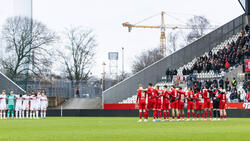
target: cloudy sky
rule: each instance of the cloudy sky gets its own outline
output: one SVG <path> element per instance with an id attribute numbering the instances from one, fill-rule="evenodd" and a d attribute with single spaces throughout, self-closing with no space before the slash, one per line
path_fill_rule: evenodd
<path id="1" fill-rule="evenodd" d="M 93 73 L 99 77 L 103 67 L 100 65 L 104 62 L 108 63 L 108 52 L 116 51 L 120 53 L 118 65 L 119 67 L 119 72 L 121 72 L 121 48 L 125 47 L 125 71 L 130 72 L 133 59 L 136 55 L 145 50 L 159 46 L 160 29 L 134 29 L 129 33 L 127 29 L 121 26 L 123 22 L 137 23 L 143 19 L 164 11 L 168 14 L 165 19 L 165 24 L 173 24 L 184 25 L 187 19 L 195 15 L 204 15 L 209 19 L 212 25 L 222 25 L 227 22 L 242 14 L 243 11 L 237 0 L 177 0 L 125 0 L 127 1 L 121 0 L 33 0 L 33 18 L 45 23 L 50 29 L 60 33 L 66 28 L 72 26 L 80 26 L 93 29 L 97 37 L 98 45 L 95 60 L 95 64 L 93 68 Z M 30 11 L 27 0 L 0 0 L 0 25 L 1 27 L 7 17 L 20 14 L 26 14 Z M 142 25 L 160 25 L 160 16 L 157 16 L 147 21 L 140 24 Z M 60 68 L 57 64 L 53 71 L 57 72 Z M 1 48 L 0 53 L 5 52 Z M 171 31 L 168 29 L 167 33 Z"/>

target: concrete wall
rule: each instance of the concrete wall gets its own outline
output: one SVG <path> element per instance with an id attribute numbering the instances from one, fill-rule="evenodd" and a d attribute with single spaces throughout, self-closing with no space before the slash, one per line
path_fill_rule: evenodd
<path id="1" fill-rule="evenodd" d="M 135 94 L 138 86 L 138 84 L 142 84 L 145 88 L 149 82 L 155 84 L 160 80 L 162 76 L 165 76 L 165 72 L 167 68 L 176 69 L 191 61 L 195 56 L 200 56 L 209 51 L 217 45 L 221 43 L 233 35 L 239 32 L 243 27 L 244 29 L 244 24 L 246 19 L 244 15 L 242 15 L 229 22 L 199 39 L 180 50 L 168 56 L 146 68 L 132 76 L 119 83 L 103 92 L 103 103 L 108 104 L 118 103 L 118 102 L 131 96 Z"/>

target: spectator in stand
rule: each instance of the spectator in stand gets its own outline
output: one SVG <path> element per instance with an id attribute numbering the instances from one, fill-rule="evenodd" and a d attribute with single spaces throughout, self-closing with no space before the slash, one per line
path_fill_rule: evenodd
<path id="1" fill-rule="evenodd" d="M 169 81 L 169 76 L 170 72 L 169 68 L 167 68 L 166 73 L 166 79 L 168 83 Z"/>
<path id="2" fill-rule="evenodd" d="M 243 84 L 243 88 L 245 92 L 246 94 L 247 92 L 248 81 L 246 80 L 244 80 Z"/>
<path id="3" fill-rule="evenodd" d="M 225 85 L 226 92 L 227 91 L 229 91 L 229 84 L 230 82 L 228 78 L 226 78 Z"/>
<path id="4" fill-rule="evenodd" d="M 224 80 L 222 78 L 219 80 L 219 84 L 220 88 L 224 89 Z"/>
<path id="5" fill-rule="evenodd" d="M 217 82 L 216 78 L 214 78 L 213 83 L 213 84 L 217 89 L 218 87 L 218 80 Z"/>
<path id="6" fill-rule="evenodd" d="M 80 97 L 80 89 L 78 87 L 76 90 L 76 96 L 79 97 Z"/>
<path id="7" fill-rule="evenodd" d="M 249 25 L 248 24 L 245 26 L 245 30 L 247 34 L 249 30 Z"/>
<path id="8" fill-rule="evenodd" d="M 232 81 L 232 88 L 233 86 L 236 90 L 237 85 L 237 81 L 235 77 L 234 77 Z"/>

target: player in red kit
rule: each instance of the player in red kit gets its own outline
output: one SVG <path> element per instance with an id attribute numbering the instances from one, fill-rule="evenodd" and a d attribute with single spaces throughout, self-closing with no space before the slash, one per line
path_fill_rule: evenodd
<path id="1" fill-rule="evenodd" d="M 171 92 L 169 90 L 168 92 L 167 85 L 165 85 L 163 89 L 163 92 L 161 96 L 161 104 L 163 112 L 164 120 L 162 121 L 168 121 L 169 119 L 169 111 L 170 103 L 169 99 L 170 101 L 170 96 Z"/>
<path id="2" fill-rule="evenodd" d="M 195 99 L 196 99 L 195 95 L 191 90 L 191 88 L 188 88 L 187 95 L 186 93 L 187 99 L 187 121 L 191 120 L 190 119 L 190 110 L 192 110 L 193 121 L 195 118 L 195 111 L 194 113 Z"/>
<path id="3" fill-rule="evenodd" d="M 139 121 L 137 122 L 141 122 L 142 120 L 142 111 L 144 114 L 144 121 L 147 122 L 147 116 L 146 116 L 147 114 L 145 109 L 146 107 L 146 93 L 143 89 L 142 85 L 140 84 L 139 83 L 139 87 L 137 91 L 137 96 L 136 103 L 139 107 Z"/>
<path id="4" fill-rule="evenodd" d="M 249 92 L 246 96 L 246 102 L 250 102 L 250 94 Z"/>
<path id="5" fill-rule="evenodd" d="M 154 106 L 153 109 L 153 121 L 156 122 L 154 121 L 159 121 L 159 119 L 161 116 L 161 107 L 160 94 L 161 90 L 159 90 L 159 86 L 157 85 L 153 91 Z"/>
<path id="6" fill-rule="evenodd" d="M 178 106 L 178 101 L 177 97 L 178 99 L 177 89 L 176 91 L 174 86 L 171 86 L 171 95 L 170 93 L 171 98 L 171 102 L 170 106 L 171 104 L 172 114 L 172 120 L 170 121 L 174 121 L 175 119 L 175 113 L 177 117 L 179 117 Z"/>
<path id="7" fill-rule="evenodd" d="M 147 119 L 146 117 L 147 120 L 149 115 L 149 110 L 152 109 L 153 109 L 154 104 L 153 93 L 154 89 L 152 88 L 152 84 L 150 83 L 149 82 L 148 87 L 146 91 L 147 96 L 146 99 L 146 115 Z"/>
<path id="8" fill-rule="evenodd" d="M 207 120 L 207 111 L 209 111 L 209 116 L 211 121 L 212 119 L 212 114 L 211 105 L 210 96 L 211 98 L 209 91 L 206 86 L 205 86 L 203 90 L 203 94 L 202 92 L 204 100 L 204 120 Z"/>
<path id="9" fill-rule="evenodd" d="M 199 120 L 199 113 L 201 117 L 203 120 L 203 112 L 202 114 L 203 106 L 203 101 L 204 103 L 203 94 L 201 92 L 197 92 L 199 93 L 196 93 L 196 106 L 197 116 L 197 120 Z"/>
<path id="10" fill-rule="evenodd" d="M 185 100 L 186 94 L 185 96 L 186 92 L 181 90 L 183 89 L 180 87 L 178 91 L 178 105 L 179 117 L 178 115 L 177 119 L 180 120 L 180 116 L 182 116 L 182 120 L 184 120 L 184 108 Z"/>
<path id="11" fill-rule="evenodd" d="M 220 119 L 223 119 L 223 115 L 224 115 L 224 119 L 225 121 L 227 116 L 226 113 L 226 105 L 227 101 L 226 94 L 221 88 L 218 92 L 219 92 L 219 94 L 216 98 L 220 100 L 219 108 L 220 110 Z"/>

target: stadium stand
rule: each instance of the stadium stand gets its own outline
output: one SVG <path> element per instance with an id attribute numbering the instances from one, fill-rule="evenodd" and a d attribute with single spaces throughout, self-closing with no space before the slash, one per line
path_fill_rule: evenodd
<path id="1" fill-rule="evenodd" d="M 178 74 L 182 74 L 184 68 L 191 69 L 197 61 L 197 57 L 207 55 L 212 52 L 212 53 L 216 53 L 222 49 L 230 42 L 237 40 L 241 33 L 239 32 L 245 27 L 246 23 L 246 19 L 245 15 L 242 15 L 215 30 L 192 43 L 180 50 L 168 56 L 146 68 L 105 91 L 104 90 L 103 97 L 103 104 L 127 103 L 132 103 L 134 102 L 137 86 L 141 83 L 145 88 L 149 82 L 154 84 L 159 83 L 167 83 L 162 81 L 162 76 L 165 76 L 166 68 L 176 69 L 178 70 Z M 201 73 L 193 73 L 199 78 L 220 78 L 225 72 L 221 73 L 215 72 L 209 70 Z"/>
<path id="2" fill-rule="evenodd" d="M 0 73 L 0 91 L 5 90 L 8 92 L 8 91 L 13 90 L 17 93 L 23 94 L 26 92 L 14 82 L 6 76 L 1 72 Z"/>

